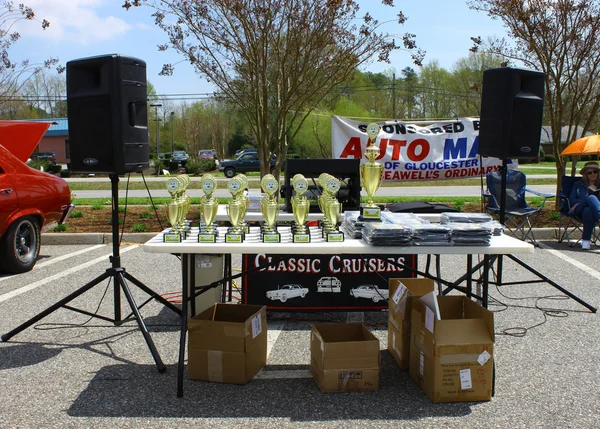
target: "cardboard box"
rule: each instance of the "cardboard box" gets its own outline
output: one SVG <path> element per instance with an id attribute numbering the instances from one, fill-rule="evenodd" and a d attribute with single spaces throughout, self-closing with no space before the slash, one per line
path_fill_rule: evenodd
<path id="1" fill-rule="evenodd" d="M 377 390 L 379 386 L 380 362 L 380 346 L 379 341 L 362 323 L 330 323 L 312 325 L 310 346 L 311 354 L 311 362 L 310 369 L 321 392 L 350 391 L 364 391 Z"/>
<path id="2" fill-rule="evenodd" d="M 267 335 L 266 306 L 225 304 L 217 303 L 196 316 L 188 320 L 188 379 L 237 384 L 245 384 L 265 366 L 267 357 Z"/>
<path id="3" fill-rule="evenodd" d="M 420 297 L 434 291 L 435 287 L 434 281 L 430 279 L 420 278 L 391 278 L 389 282 L 388 323 L 388 349 L 396 362 L 401 369 L 409 370 L 410 340 L 410 323 L 412 299 L 415 297 Z"/>
<path id="4" fill-rule="evenodd" d="M 495 339 L 493 313 L 463 296 L 437 296 L 440 320 L 436 319 L 435 312 L 420 299 L 412 299 L 411 336 L 409 371 L 411 377 L 433 402 L 490 401 L 493 392 L 494 372 L 493 347 Z"/>

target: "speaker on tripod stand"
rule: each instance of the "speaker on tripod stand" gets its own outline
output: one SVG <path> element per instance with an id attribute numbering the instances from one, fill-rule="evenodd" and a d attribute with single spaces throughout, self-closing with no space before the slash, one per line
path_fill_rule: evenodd
<path id="1" fill-rule="evenodd" d="M 112 245 L 111 268 L 31 319 L 1 337 L 5 341 L 58 309 L 62 307 L 119 325 L 129 320 L 135 319 L 153 357 L 159 372 L 164 372 L 166 368 L 159 355 L 144 322 L 129 286 L 128 281 L 179 315 L 181 310 L 134 277 L 121 266 L 119 237 L 118 194 L 119 174 L 142 171 L 149 163 L 147 116 L 146 63 L 138 59 L 113 54 L 74 60 L 67 63 L 67 99 L 71 169 L 76 172 L 107 173 L 111 181 L 112 215 Z M 66 305 L 71 301 L 105 280 L 113 282 L 113 304 L 114 316 L 110 318 Z M 131 315 L 123 319 L 121 315 L 121 295 L 124 295 L 131 310 Z"/>

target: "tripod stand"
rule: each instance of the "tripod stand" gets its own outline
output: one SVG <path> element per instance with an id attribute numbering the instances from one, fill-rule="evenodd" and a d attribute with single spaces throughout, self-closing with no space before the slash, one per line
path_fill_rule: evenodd
<path id="1" fill-rule="evenodd" d="M 2 341 L 7 342 L 10 338 L 62 307 L 119 325 L 131 319 L 135 319 L 155 362 L 159 372 L 164 372 L 166 368 L 159 355 L 142 317 L 139 310 L 151 300 L 155 299 L 181 316 L 180 309 L 159 295 L 147 286 L 127 272 L 121 265 L 119 249 L 120 247 L 118 225 L 118 183 L 119 179 L 117 174 L 110 174 L 112 203 L 112 255 L 110 259 L 112 266 L 99 276 L 84 285 L 53 305 L 6 334 L 1 336 Z M 113 280 L 113 296 L 114 318 L 106 317 L 66 305 L 71 301 L 107 279 Z M 126 280 L 128 280 L 151 297 L 139 307 L 136 303 Z M 123 320 L 121 313 L 121 291 L 125 297 L 131 309 L 132 313 Z"/>

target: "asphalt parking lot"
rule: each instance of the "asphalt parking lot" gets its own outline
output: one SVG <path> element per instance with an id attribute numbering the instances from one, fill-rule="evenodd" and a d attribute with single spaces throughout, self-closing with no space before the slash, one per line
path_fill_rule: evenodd
<path id="1" fill-rule="evenodd" d="M 492 401 L 477 403 L 432 403 L 404 371 L 398 368 L 387 350 L 386 313 L 269 313 L 269 353 L 267 367 L 245 386 L 184 380 L 184 398 L 176 398 L 176 368 L 179 336 L 177 315 L 153 300 L 141 310 L 167 371 L 159 374 L 135 321 L 120 326 L 65 309 L 57 311 L 0 345 L 0 428 L 69 428 L 92 427 L 115 428 L 251 427 L 348 428 L 352 427 L 453 428 L 597 428 L 600 411 L 600 318 L 571 299 L 556 298 L 560 293 L 551 285 L 538 283 L 491 288 L 495 318 L 496 389 Z M 42 245 L 40 260 L 32 272 L 16 276 L 0 277 L 0 334 L 4 334 L 104 272 L 110 265 L 111 245 Z M 317 321 L 363 320 L 380 340 L 382 365 L 380 390 L 373 392 L 351 393 L 321 393 L 308 372 L 310 325 Z M 542 241 L 542 246 L 522 260 L 595 307 L 600 305 L 599 247 L 586 253 L 552 241 Z M 138 243 L 121 245 L 122 265 L 134 276 L 160 294 L 179 291 L 181 279 L 179 259 L 172 255 L 146 253 Z M 105 280 L 72 303 L 88 311 L 111 316 L 113 311 L 112 284 Z M 442 273 L 445 278 L 459 278 L 465 257 L 442 256 Z M 531 274 L 513 263 L 505 261 L 504 282 L 533 279 Z M 139 304 L 146 295 L 134 286 L 133 292 Z"/>

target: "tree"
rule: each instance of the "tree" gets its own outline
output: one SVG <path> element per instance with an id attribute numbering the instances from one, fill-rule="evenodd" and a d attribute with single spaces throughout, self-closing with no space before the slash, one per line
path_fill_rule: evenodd
<path id="1" fill-rule="evenodd" d="M 600 71 L 600 0 L 469 0 L 469 6 L 473 9 L 486 12 L 490 17 L 501 19 L 507 28 L 509 36 L 516 42 L 512 47 L 504 40 L 496 40 L 486 47 L 488 51 L 501 55 L 510 60 L 522 62 L 526 67 L 537 69 L 545 73 L 545 115 L 549 121 L 552 131 L 553 152 L 556 158 L 557 176 L 557 186 L 560 186 L 560 179 L 564 172 L 564 163 L 559 155 L 562 149 L 561 142 L 561 131 L 563 123 L 569 126 L 567 143 L 579 137 L 575 133 L 578 125 L 583 126 L 583 133 L 588 131 L 596 116 L 600 105 L 600 89 L 596 77 Z M 476 45 L 481 44 L 481 39 L 475 38 Z"/>
<path id="2" fill-rule="evenodd" d="M 19 91 L 28 78 L 42 69 L 43 67 L 50 68 L 54 66 L 58 63 L 58 59 L 48 59 L 42 64 L 32 64 L 27 60 L 18 63 L 10 60 L 10 48 L 20 39 L 20 34 L 12 29 L 15 24 L 22 20 L 38 21 L 33 10 L 22 3 L 17 6 L 11 1 L 4 1 L 0 7 L 0 104 L 10 102 Z M 50 24 L 45 18 L 41 23 L 42 28 L 46 29 Z M 65 69 L 58 66 L 57 70 L 61 72 Z"/>
<path id="3" fill-rule="evenodd" d="M 166 49 L 170 46 L 183 55 L 195 68 L 197 72 L 216 85 L 222 93 L 238 106 L 246 115 L 256 141 L 261 162 L 261 175 L 268 173 L 270 151 L 277 155 L 276 175 L 280 171 L 287 154 L 289 142 L 313 109 L 329 92 L 352 76 L 357 67 L 376 57 L 381 61 L 387 61 L 392 50 L 401 48 L 391 36 L 379 31 L 382 24 L 367 13 L 357 26 L 358 5 L 354 0 L 126 0 L 123 7 L 148 5 L 154 9 L 155 22 L 169 36 L 169 43 L 159 48 Z M 420 65 L 424 52 L 417 50 L 412 33 L 402 36 L 402 47 L 412 52 L 414 61 Z M 163 74 L 172 74 L 173 66 L 168 64 L 163 67 Z M 400 12 L 397 16 L 397 22 L 402 25 L 407 18 Z M 392 6 L 392 0 L 383 0 L 384 4 Z"/>

